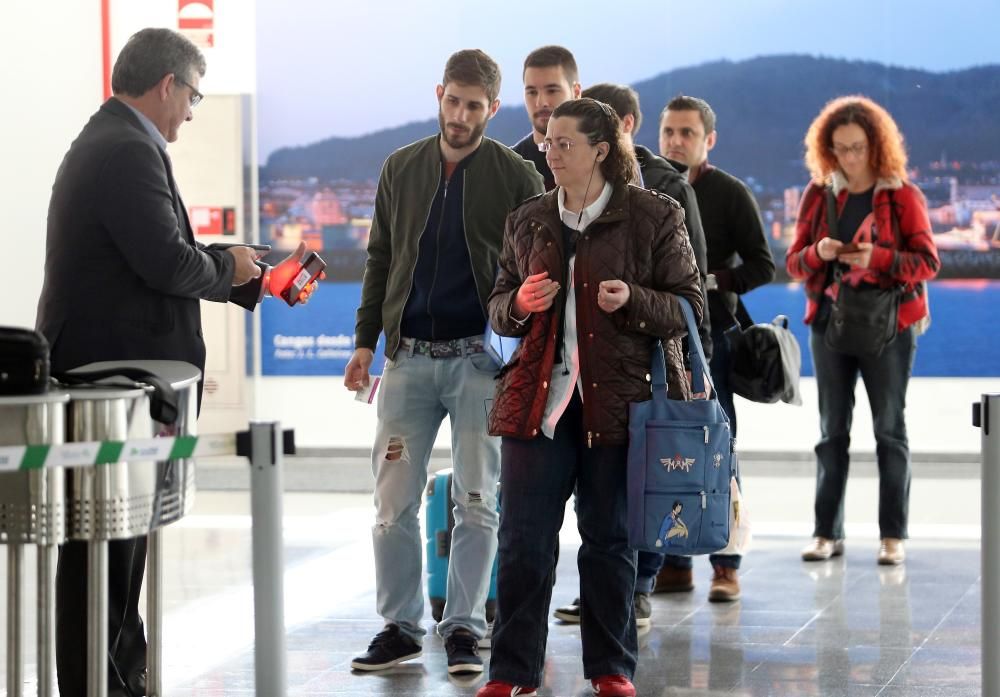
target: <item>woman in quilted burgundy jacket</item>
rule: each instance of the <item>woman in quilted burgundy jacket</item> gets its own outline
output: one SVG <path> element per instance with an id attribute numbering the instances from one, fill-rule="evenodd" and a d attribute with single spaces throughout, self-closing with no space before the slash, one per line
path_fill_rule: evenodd
<path id="1" fill-rule="evenodd" d="M 792 278 L 804 281 L 807 298 L 806 323 L 811 326 L 810 344 L 818 388 L 821 436 L 816 448 L 817 464 L 814 540 L 801 553 L 805 561 L 823 561 L 843 553 L 845 492 L 849 465 L 850 434 L 858 376 L 862 378 L 872 410 L 879 475 L 879 523 L 881 542 L 877 563 L 892 566 L 904 562 L 903 540 L 907 537 L 910 460 L 904 413 L 906 392 L 919 336 L 929 323 L 925 281 L 935 277 L 940 266 L 923 194 L 907 179 L 907 160 L 902 136 L 888 111 L 866 97 L 848 96 L 830 101 L 812 123 L 806 136 L 806 163 L 813 178 L 803 195 L 793 243 L 787 251 L 786 266 Z M 894 288 L 900 297 L 896 317 L 883 322 L 885 337 L 896 335 L 879 353 L 850 349 L 827 336 L 829 327 L 852 327 L 841 318 L 831 319 L 833 304 L 846 283 L 859 294 Z M 849 328 L 843 335 L 857 337 L 861 332 Z"/>
<path id="2" fill-rule="evenodd" d="M 699 276 L 680 206 L 668 197 L 629 185 L 637 170 L 633 151 L 622 141 L 619 119 L 607 105 L 588 98 L 562 103 L 553 113 L 542 146 L 558 188 L 519 206 L 508 218 L 497 283 L 489 302 L 490 319 L 498 334 L 522 337 L 521 344 L 501 373 L 490 419 L 491 434 L 503 436 L 501 475 L 503 497 L 499 538 L 498 610 L 494 628 L 489 682 L 476 697 L 532 695 L 542 679 L 548 616 L 558 535 L 568 497 L 576 490 L 577 517 L 582 543 L 579 553 L 584 674 L 599 696 L 630 696 L 638 651 L 633 603 L 636 558 L 627 543 L 626 498 L 627 404 L 650 398 L 649 362 L 659 339 L 665 344 L 671 393 L 678 397 L 690 396 L 679 345 L 685 324 L 676 296 L 686 297 L 700 317 L 703 307 Z"/>

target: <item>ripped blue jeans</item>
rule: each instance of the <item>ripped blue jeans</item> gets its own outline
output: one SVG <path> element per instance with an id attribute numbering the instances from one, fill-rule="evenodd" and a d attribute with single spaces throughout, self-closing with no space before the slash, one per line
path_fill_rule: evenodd
<path id="1" fill-rule="evenodd" d="M 372 530 L 376 569 L 377 610 L 387 623 L 396 623 L 404 633 L 420 642 L 425 631 L 420 624 L 424 614 L 423 543 L 419 515 L 428 476 L 428 462 L 439 427 L 446 415 L 450 420 L 452 436 L 454 527 L 448 573 L 446 606 L 437 631 L 446 637 L 457 628 L 465 628 L 479 638 L 486 632 L 485 605 L 497 543 L 498 516 L 496 498 L 500 466 L 500 439 L 487 436 L 487 413 L 492 404 L 497 367 L 486 353 L 470 353 L 462 357 L 433 358 L 399 349 L 394 360 L 387 361 L 377 399 L 378 421 L 372 459 L 375 487 L 376 522 Z"/>

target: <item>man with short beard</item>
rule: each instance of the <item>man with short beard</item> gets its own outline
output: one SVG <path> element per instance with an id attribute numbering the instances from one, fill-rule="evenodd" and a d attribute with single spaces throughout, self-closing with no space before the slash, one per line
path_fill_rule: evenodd
<path id="1" fill-rule="evenodd" d="M 493 287 L 507 214 L 524 200 L 543 192 L 541 175 L 509 148 L 483 135 L 488 121 L 497 111 L 501 77 L 498 65 L 481 50 L 462 50 L 449 57 L 441 85 L 437 86 L 440 132 L 391 153 L 379 178 L 355 337 L 356 349 L 346 369 L 345 387 L 356 391 L 369 384 L 369 370 L 380 334 L 384 332 L 386 363 L 378 397 L 378 422 L 372 456 L 376 514 L 373 536 L 376 568 L 377 610 L 386 623 L 365 652 L 350 663 L 355 671 L 378 671 L 420 656 L 423 635 L 422 546 L 418 514 L 426 482 L 429 454 L 444 415 L 450 418 L 452 437 L 454 520 L 444 613 L 436 631 L 445 639 L 449 673 L 478 673 L 484 670 L 477 643 L 486 634 L 485 603 L 497 546 L 497 483 L 500 471 L 500 439 L 488 436 L 486 419 L 498 367 L 485 351 L 486 304 Z"/>
<path id="2" fill-rule="evenodd" d="M 555 183 L 544 154 L 537 147 L 544 140 L 549 119 L 552 112 L 560 103 L 580 97 L 581 87 L 578 78 L 578 69 L 572 53 L 564 47 L 552 45 L 539 48 L 531 52 L 525 59 L 523 73 L 525 107 L 532 125 L 532 131 L 514 146 L 513 150 L 532 163 L 543 177 L 546 191 L 553 190 Z"/>

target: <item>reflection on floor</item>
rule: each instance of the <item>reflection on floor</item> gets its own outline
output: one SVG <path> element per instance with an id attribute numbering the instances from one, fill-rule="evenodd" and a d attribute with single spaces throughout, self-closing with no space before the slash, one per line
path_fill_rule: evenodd
<path id="1" fill-rule="evenodd" d="M 653 597 L 653 626 L 640 638 L 641 650 L 636 685 L 641 697 L 706 695 L 863 697 L 944 696 L 980 695 L 980 593 L 978 540 L 921 538 L 910 542 L 905 567 L 888 568 L 875 565 L 877 540 L 869 536 L 849 539 L 846 556 L 826 563 L 803 564 L 797 555 L 806 538 L 759 534 L 741 572 L 743 600 L 724 606 L 706 601 L 710 570 L 706 559 L 696 560 L 696 588 L 692 593 Z M 473 695 L 484 678 L 463 682 L 447 676 L 443 644 L 432 632 L 427 635 L 423 658 L 379 674 L 353 675 L 348 665 L 382 626 L 374 611 L 374 572 L 370 544 L 371 498 L 365 494 L 286 495 L 286 602 L 288 695 Z M 165 587 L 165 694 L 171 697 L 223 697 L 255 694 L 248 497 L 247 493 L 200 493 L 196 511 L 166 534 Z M 578 626 L 550 623 L 545 681 L 540 696 L 577 697 L 591 694 L 582 674 Z M 576 595 L 575 549 L 579 544 L 569 507 L 553 604 L 566 602 Z M 32 639 L 28 639 L 26 676 L 34 677 Z M 434 627 L 428 607 L 426 628 Z"/>
<path id="2" fill-rule="evenodd" d="M 639 695 L 820 695 L 827 696 L 978 695 L 980 682 L 980 609 L 978 543 L 965 541 L 915 541 L 909 545 L 910 558 L 904 567 L 877 567 L 875 539 L 850 540 L 846 556 L 828 563 L 804 564 L 797 557 L 803 538 L 759 537 L 741 572 L 743 600 L 731 605 L 708 604 L 706 597 L 710 571 L 706 559 L 696 560 L 697 587 L 693 593 L 653 597 L 653 626 L 641 639 L 640 666 L 635 680 Z M 374 611 L 373 567 L 369 531 L 371 511 L 367 495 L 311 498 L 317 514 L 286 530 L 290 550 L 286 580 L 289 695 L 473 695 L 481 678 L 463 683 L 448 678 L 442 642 L 428 633 L 423 658 L 377 675 L 352 675 L 348 664 L 382 626 Z M 172 618 L 189 615 L 190 632 L 168 626 L 167 670 L 174 686 L 169 695 L 240 695 L 253 693 L 253 657 L 247 639 L 252 633 L 246 597 L 234 596 L 235 578 L 203 608 L 218 619 L 207 622 L 202 608 L 192 611 L 190 602 L 173 610 Z M 578 627 L 553 621 L 550 627 L 545 685 L 540 694 L 564 697 L 590 694 L 582 675 Z M 231 550 L 223 558 L 245 566 L 246 530 L 197 529 L 212 516 L 195 516 L 181 535 L 202 537 L 193 547 L 215 557 L 206 547 Z M 553 602 L 566 602 L 576 595 L 575 537 L 569 508 Z M 187 567 L 200 583 L 225 581 L 225 570 L 205 569 L 200 559 L 189 557 Z M 203 650 L 219 642 L 230 645 L 229 653 L 204 662 Z M 189 646 L 184 638 L 201 634 L 200 646 Z M 177 568 L 177 583 L 186 575 Z"/>

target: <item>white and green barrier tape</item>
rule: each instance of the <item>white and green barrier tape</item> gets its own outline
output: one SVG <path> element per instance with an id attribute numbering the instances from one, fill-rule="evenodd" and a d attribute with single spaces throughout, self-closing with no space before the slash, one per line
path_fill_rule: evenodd
<path id="1" fill-rule="evenodd" d="M 164 437 L 123 441 L 105 441 L 77 442 L 57 445 L 0 446 L 0 472 L 38 469 L 56 467 L 82 467 L 133 461 L 156 461 L 236 454 L 236 433 L 193 436 Z"/>

